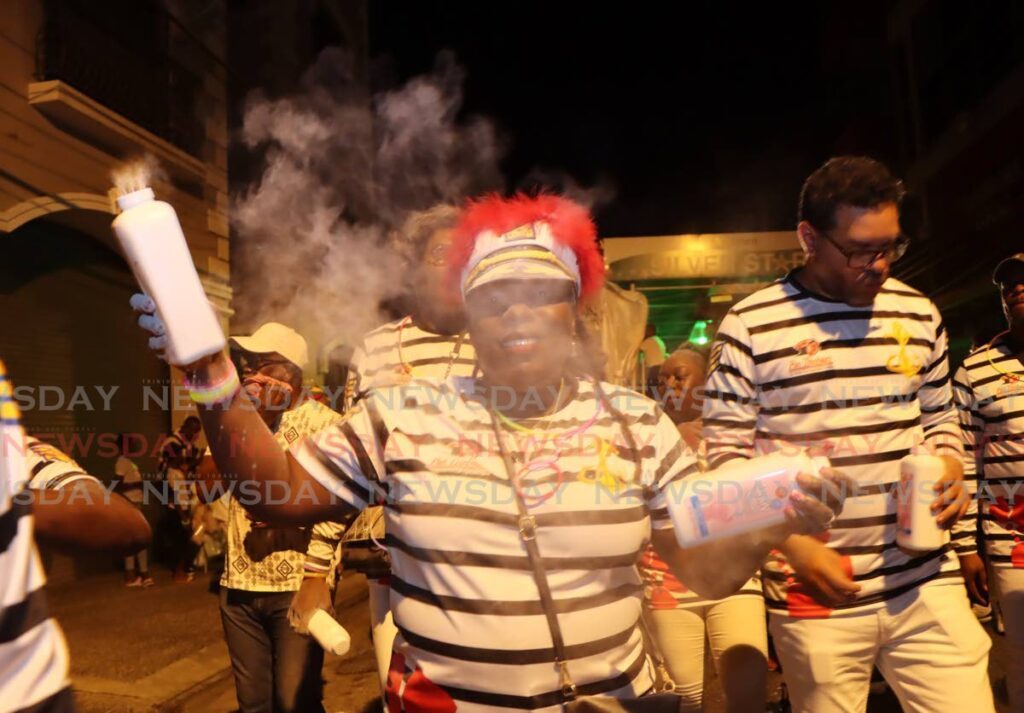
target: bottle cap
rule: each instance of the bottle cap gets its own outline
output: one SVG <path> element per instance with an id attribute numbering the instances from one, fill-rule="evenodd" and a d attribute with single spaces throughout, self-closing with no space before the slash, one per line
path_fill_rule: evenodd
<path id="1" fill-rule="evenodd" d="M 155 200 L 155 195 L 152 189 L 147 187 L 136 191 L 118 196 L 116 200 L 119 207 L 122 211 L 126 211 L 138 205 Z"/>

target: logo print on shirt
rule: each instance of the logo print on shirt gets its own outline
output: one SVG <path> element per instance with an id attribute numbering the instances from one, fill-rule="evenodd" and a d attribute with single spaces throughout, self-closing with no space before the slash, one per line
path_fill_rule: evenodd
<path id="1" fill-rule="evenodd" d="M 906 348 L 911 338 L 910 334 L 900 322 L 895 322 L 888 336 L 896 340 L 898 344 L 898 352 L 889 357 L 886 363 L 886 369 L 891 372 L 901 374 L 909 378 L 919 373 L 923 365 L 912 360 L 908 354 Z"/>
<path id="2" fill-rule="evenodd" d="M 789 371 L 793 374 L 799 374 L 830 369 L 834 367 L 833 360 L 827 356 L 819 356 L 821 349 L 820 343 L 813 339 L 804 339 L 792 347 L 798 355 L 790 360 Z"/>

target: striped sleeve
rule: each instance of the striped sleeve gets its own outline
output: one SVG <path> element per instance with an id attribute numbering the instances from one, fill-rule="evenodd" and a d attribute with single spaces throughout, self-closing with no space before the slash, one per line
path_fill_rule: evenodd
<path id="1" fill-rule="evenodd" d="M 963 463 L 965 486 L 971 498 L 967 512 L 953 527 L 951 533 L 952 542 L 958 555 L 977 554 L 978 505 L 977 497 L 979 480 L 982 476 L 981 462 L 983 445 L 983 422 L 978 411 L 970 378 L 966 368 L 962 365 L 957 372 L 953 384 L 953 391 L 963 442 Z"/>
<path id="2" fill-rule="evenodd" d="M 342 420 L 324 429 L 314 436 L 302 438 L 289 450 L 302 467 L 327 490 L 353 508 L 360 510 L 380 500 L 384 471 L 383 445 L 379 440 L 382 423 L 370 414 L 375 408 L 373 402 L 375 392 L 371 392 L 369 397 L 357 403 Z"/>
<path id="3" fill-rule="evenodd" d="M 669 529 L 673 526 L 669 514 L 669 506 L 681 498 L 683 491 L 682 480 L 700 471 L 696 456 L 682 439 L 676 426 L 664 412 L 658 411 L 658 419 L 651 445 L 658 457 L 651 459 L 651 471 L 646 475 L 645 482 L 650 484 L 646 490 L 647 496 L 647 506 L 651 516 L 651 529 Z"/>
<path id="4" fill-rule="evenodd" d="M 328 577 L 331 572 L 336 552 L 345 528 L 343 524 L 335 522 L 321 522 L 314 525 L 304 561 L 304 572 L 308 576 Z"/>
<path id="5" fill-rule="evenodd" d="M 710 355 L 703 407 L 703 436 L 706 446 L 709 466 L 715 469 L 731 459 L 753 457 L 758 405 L 755 383 L 755 367 L 750 336 L 745 324 L 737 314 L 730 312 L 723 319 Z"/>
<path id="6" fill-rule="evenodd" d="M 919 393 L 925 442 L 936 454 L 962 457 L 963 449 L 957 412 L 953 402 L 953 398 L 948 361 L 948 336 L 945 326 L 935 305 L 930 303 L 936 330 L 933 349 L 930 362 L 925 368 Z"/>
<path id="7" fill-rule="evenodd" d="M 54 490 L 64 488 L 78 481 L 89 481 L 100 483 L 96 478 L 86 473 L 77 462 L 55 447 L 32 437 L 27 437 L 27 460 L 30 473 L 27 487 L 34 490 Z"/>

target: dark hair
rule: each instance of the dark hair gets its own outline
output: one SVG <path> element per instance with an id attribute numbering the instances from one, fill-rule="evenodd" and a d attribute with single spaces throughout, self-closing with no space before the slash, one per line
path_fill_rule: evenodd
<path id="1" fill-rule="evenodd" d="M 872 208 L 889 203 L 899 204 L 905 195 L 904 185 L 883 164 L 871 158 L 862 156 L 841 156 L 829 159 L 805 180 L 800 195 L 798 209 L 798 221 L 806 221 L 819 230 L 826 231 L 835 227 L 836 210 L 844 205 L 860 208 Z"/>
<path id="2" fill-rule="evenodd" d="M 192 427 L 197 428 L 201 428 L 201 422 L 199 418 L 194 415 L 189 415 L 182 423 L 181 428 Z"/>

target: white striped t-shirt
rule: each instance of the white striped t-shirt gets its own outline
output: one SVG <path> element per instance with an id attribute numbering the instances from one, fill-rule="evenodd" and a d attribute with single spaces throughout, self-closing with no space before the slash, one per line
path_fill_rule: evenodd
<path id="1" fill-rule="evenodd" d="M 900 459 L 923 441 L 942 454 L 960 456 L 962 451 L 947 362 L 947 334 L 935 305 L 923 294 L 892 278 L 886 281 L 872 306 L 857 307 L 812 294 L 794 280 L 792 273 L 736 304 L 723 320 L 711 352 L 704 405 L 704 435 L 712 468 L 731 460 L 785 450 L 795 453 L 807 446 L 828 448 L 833 467 L 857 480 L 858 497 L 848 497 L 841 515 L 822 539 L 843 558 L 843 565 L 862 588 L 855 600 L 832 610 L 816 603 L 796 580 L 782 555 L 770 557 L 763 570 L 766 604 L 771 613 L 803 617 L 820 617 L 861 612 L 882 606 L 884 601 L 925 583 L 963 584 L 951 545 L 913 557 L 896 547 L 896 501 L 890 494 L 900 480 Z"/>
<path id="2" fill-rule="evenodd" d="M 982 347 L 968 355 L 954 378 L 954 393 L 960 415 L 965 447 L 964 470 L 970 490 L 977 495 L 967 514 L 954 529 L 953 538 L 958 554 L 975 553 L 979 512 L 982 536 L 989 561 L 993 567 L 1024 568 L 1024 433 L 1024 364 L 1012 351 L 1005 338 L 999 338 L 990 348 Z"/>
<path id="3" fill-rule="evenodd" d="M 415 378 L 442 381 L 449 376 L 470 376 L 475 368 L 475 352 L 467 334 L 445 335 L 426 331 L 408 316 L 380 326 L 368 332 L 354 352 L 345 389 L 344 410 L 349 411 L 357 397 L 361 397 L 369 389 L 401 383 L 409 378 Z M 344 528 L 338 523 L 324 522 L 314 526 L 304 565 L 308 574 L 329 576 L 340 557 L 337 550 Z M 365 543 L 361 542 L 346 546 L 357 547 Z"/>
<path id="4" fill-rule="evenodd" d="M 467 335 L 443 335 L 424 330 L 409 316 L 376 327 L 364 335 L 362 343 L 355 349 L 351 362 L 345 393 L 345 408 L 349 408 L 359 396 L 372 388 L 388 386 L 407 380 L 405 374 L 417 379 L 442 380 L 449 376 L 469 376 L 476 366 L 475 351 Z"/>
<path id="5" fill-rule="evenodd" d="M 519 529 L 517 509 L 488 411 L 472 397 L 480 383 L 462 376 L 440 383 L 416 380 L 404 386 L 372 390 L 347 421 L 292 449 L 299 462 L 325 487 L 358 510 L 376 499 L 376 490 L 386 490 L 386 540 L 392 563 L 390 604 L 398 630 L 388 685 L 390 708 L 397 710 L 395 696 L 439 710 L 454 705 L 461 711 L 559 710 L 560 684 L 550 635 Z M 550 417 L 521 424 L 544 429 L 534 436 L 503 427 L 502 435 L 536 519 L 538 545 L 545 563 L 569 655 L 569 671 L 582 692 L 632 697 L 649 689 L 653 681 L 638 623 L 641 588 L 636 562 L 653 528 L 669 528 L 666 487 L 697 471 L 695 459 L 671 422 L 649 398 L 603 383 L 611 404 L 629 426 L 635 443 L 630 447 L 614 414 L 597 400 L 593 383 L 580 383 L 576 397 Z"/>

